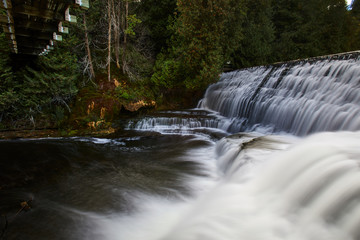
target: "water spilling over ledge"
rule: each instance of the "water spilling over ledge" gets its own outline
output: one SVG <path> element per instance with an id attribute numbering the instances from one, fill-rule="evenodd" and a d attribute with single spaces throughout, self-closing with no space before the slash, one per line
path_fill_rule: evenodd
<path id="1" fill-rule="evenodd" d="M 259 126 L 270 128 L 275 132 L 288 132 L 298 135 L 306 135 L 313 132 L 347 130 L 360 130 L 360 52 L 354 52 L 341 55 L 329 56 L 307 60 L 302 60 L 268 66 L 255 67 L 222 74 L 220 82 L 210 86 L 200 104 L 200 108 L 215 111 L 234 122 L 226 131 L 232 132 L 247 131 Z"/>

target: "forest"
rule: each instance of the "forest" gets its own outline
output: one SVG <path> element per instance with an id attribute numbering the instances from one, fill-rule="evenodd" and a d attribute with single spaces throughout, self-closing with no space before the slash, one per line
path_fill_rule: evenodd
<path id="1" fill-rule="evenodd" d="M 73 129 L 88 128 L 108 128 L 114 119 L 130 115 L 142 109 L 168 109 L 194 107 L 208 85 L 217 81 L 221 73 L 225 71 L 297 59 L 357 50 L 360 50 L 360 0 L 355 0 L 348 6 L 344 0 L 162 0 L 91 0 L 89 10 L 73 10 L 78 20 L 76 24 L 67 24 L 70 30 L 51 52 L 42 56 L 17 56 L 11 53 L 3 31 L 0 34 L 0 129 L 45 128 L 69 128 Z"/>

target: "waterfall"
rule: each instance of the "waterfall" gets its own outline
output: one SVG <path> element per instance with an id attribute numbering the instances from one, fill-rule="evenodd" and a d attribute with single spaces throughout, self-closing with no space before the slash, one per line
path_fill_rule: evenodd
<path id="1" fill-rule="evenodd" d="M 258 126 L 265 127 L 273 132 L 287 132 L 301 136 L 320 131 L 360 130 L 360 62 L 357 55 L 347 58 L 328 58 L 311 61 L 301 61 L 267 66 L 255 67 L 222 74 L 221 80 L 208 88 L 204 98 L 199 104 L 200 108 L 214 111 L 236 123 L 229 126 L 226 130 L 232 133 L 252 130 Z"/>
<path id="2" fill-rule="evenodd" d="M 107 138 L 99 137 L 85 137 L 0 140 L 1 159 L 0 164 L 0 239 L 58 240 L 63 239 L 110 240 L 332 240 L 360 240 L 360 51 L 348 54 L 249 68 L 222 74 L 220 81 L 210 86 L 196 109 L 154 112 L 125 121 L 119 121 L 123 128 Z M 30 211 L 19 211 L 19 203 L 29 199 L 34 200 Z"/>
<path id="3" fill-rule="evenodd" d="M 250 68 L 221 74 L 220 81 L 210 86 L 196 109 L 159 112 L 133 119 L 125 124 L 124 129 L 142 136 L 152 136 L 151 141 L 157 136 L 176 137 L 192 140 L 181 159 L 186 162 L 193 162 L 207 173 L 196 177 L 187 177 L 186 183 L 193 192 L 191 197 L 174 198 L 154 196 L 144 193 L 134 194 L 131 199 L 139 209 L 133 214 L 121 215 L 91 216 L 95 231 L 90 234 L 106 240 L 133 239 L 162 240 L 260 240 L 360 240 L 360 63 L 359 52 Z M 172 162 L 172 157 L 164 153 L 162 162 Z M 183 147 L 184 142 L 176 142 L 176 147 Z M 155 151 L 164 151 L 159 147 L 154 147 Z M 168 147 L 175 147 L 170 141 Z"/>
<path id="4" fill-rule="evenodd" d="M 100 228 L 112 233 L 108 239 L 189 240 L 235 240 L 239 239 L 254 240 L 312 240 L 351 240 L 360 239 L 360 130 L 360 69 L 359 52 L 349 54 L 249 68 L 222 74 L 220 81 L 210 86 L 196 108 L 188 111 L 162 113 L 129 122 L 125 129 L 141 131 L 155 131 L 165 134 L 194 134 L 201 129 L 208 132 L 221 131 L 228 134 L 215 138 L 216 144 L 213 152 L 216 164 L 217 178 L 212 179 L 214 185 L 195 198 L 175 203 L 146 197 L 146 206 L 137 215 L 98 223 Z"/>

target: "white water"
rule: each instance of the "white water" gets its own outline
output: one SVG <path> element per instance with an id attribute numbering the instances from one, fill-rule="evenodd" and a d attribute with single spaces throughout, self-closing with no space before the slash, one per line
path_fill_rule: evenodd
<path id="1" fill-rule="evenodd" d="M 260 125 L 272 128 L 274 132 L 284 131 L 303 136 L 311 133 L 323 131 L 348 130 L 352 131 L 360 130 L 360 61 L 356 59 L 333 60 L 329 59 L 311 63 L 285 64 L 281 66 L 257 67 L 224 74 L 219 82 L 209 87 L 199 107 L 215 111 L 226 118 L 240 120 L 242 124 L 225 129 L 230 132 L 249 131 L 256 125 Z"/>
<path id="2" fill-rule="evenodd" d="M 214 146 L 195 148 L 184 156 L 190 161 L 201 162 L 205 170 L 211 173 L 208 177 L 189 178 L 187 183 L 194 191 L 193 197 L 176 200 L 140 194 L 132 199 L 138 207 L 137 213 L 125 216 L 114 213 L 107 216 L 91 215 L 95 225 L 95 237 L 106 240 L 138 239 L 155 240 L 324 240 L 341 240 L 360 239 L 360 131 L 360 67 L 359 60 L 329 60 L 312 63 L 303 63 L 293 66 L 284 65 L 279 67 L 259 67 L 223 74 L 221 82 L 211 85 L 200 105 L 204 109 L 216 112 L 220 115 L 208 114 L 211 118 L 175 117 L 151 117 L 129 124 L 127 128 L 145 131 L 157 131 L 163 134 L 196 134 L 197 130 L 204 129 L 208 132 L 220 130 L 231 132 L 248 131 L 219 139 Z M 306 136 L 315 132 L 322 132 L 310 136 Z"/>
<path id="3" fill-rule="evenodd" d="M 177 201 L 140 195 L 136 201 L 140 208 L 138 213 L 127 217 L 113 215 L 106 218 L 95 218 L 99 239 L 113 240 L 120 239 L 139 239 L 156 240 L 160 239 L 183 240 L 197 240 L 201 239 L 218 240 L 252 239 L 277 240 L 332 239 L 336 240 L 359 239 L 360 209 L 360 132 L 321 133 L 304 140 L 288 136 L 263 136 L 247 134 L 223 139 L 218 143 L 216 149 L 219 173 L 218 177 L 208 179 L 207 185 L 200 180 L 193 179 L 188 183 L 203 189 L 196 198 Z M 213 162 L 203 150 L 203 156 L 196 155 L 203 160 L 207 158 L 208 164 Z"/>

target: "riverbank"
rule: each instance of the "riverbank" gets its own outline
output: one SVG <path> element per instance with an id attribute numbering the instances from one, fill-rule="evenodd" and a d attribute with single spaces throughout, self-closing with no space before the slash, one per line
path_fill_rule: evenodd
<path id="1" fill-rule="evenodd" d="M 62 137 L 85 136 L 95 136 L 99 137 L 104 136 L 115 133 L 116 129 L 109 127 L 111 128 L 94 130 L 88 129 L 69 130 L 55 129 L 36 129 L 14 130 L 10 130 L 0 131 L 0 139 L 5 139 L 9 140 L 10 139 L 31 138 L 35 138 Z"/>

